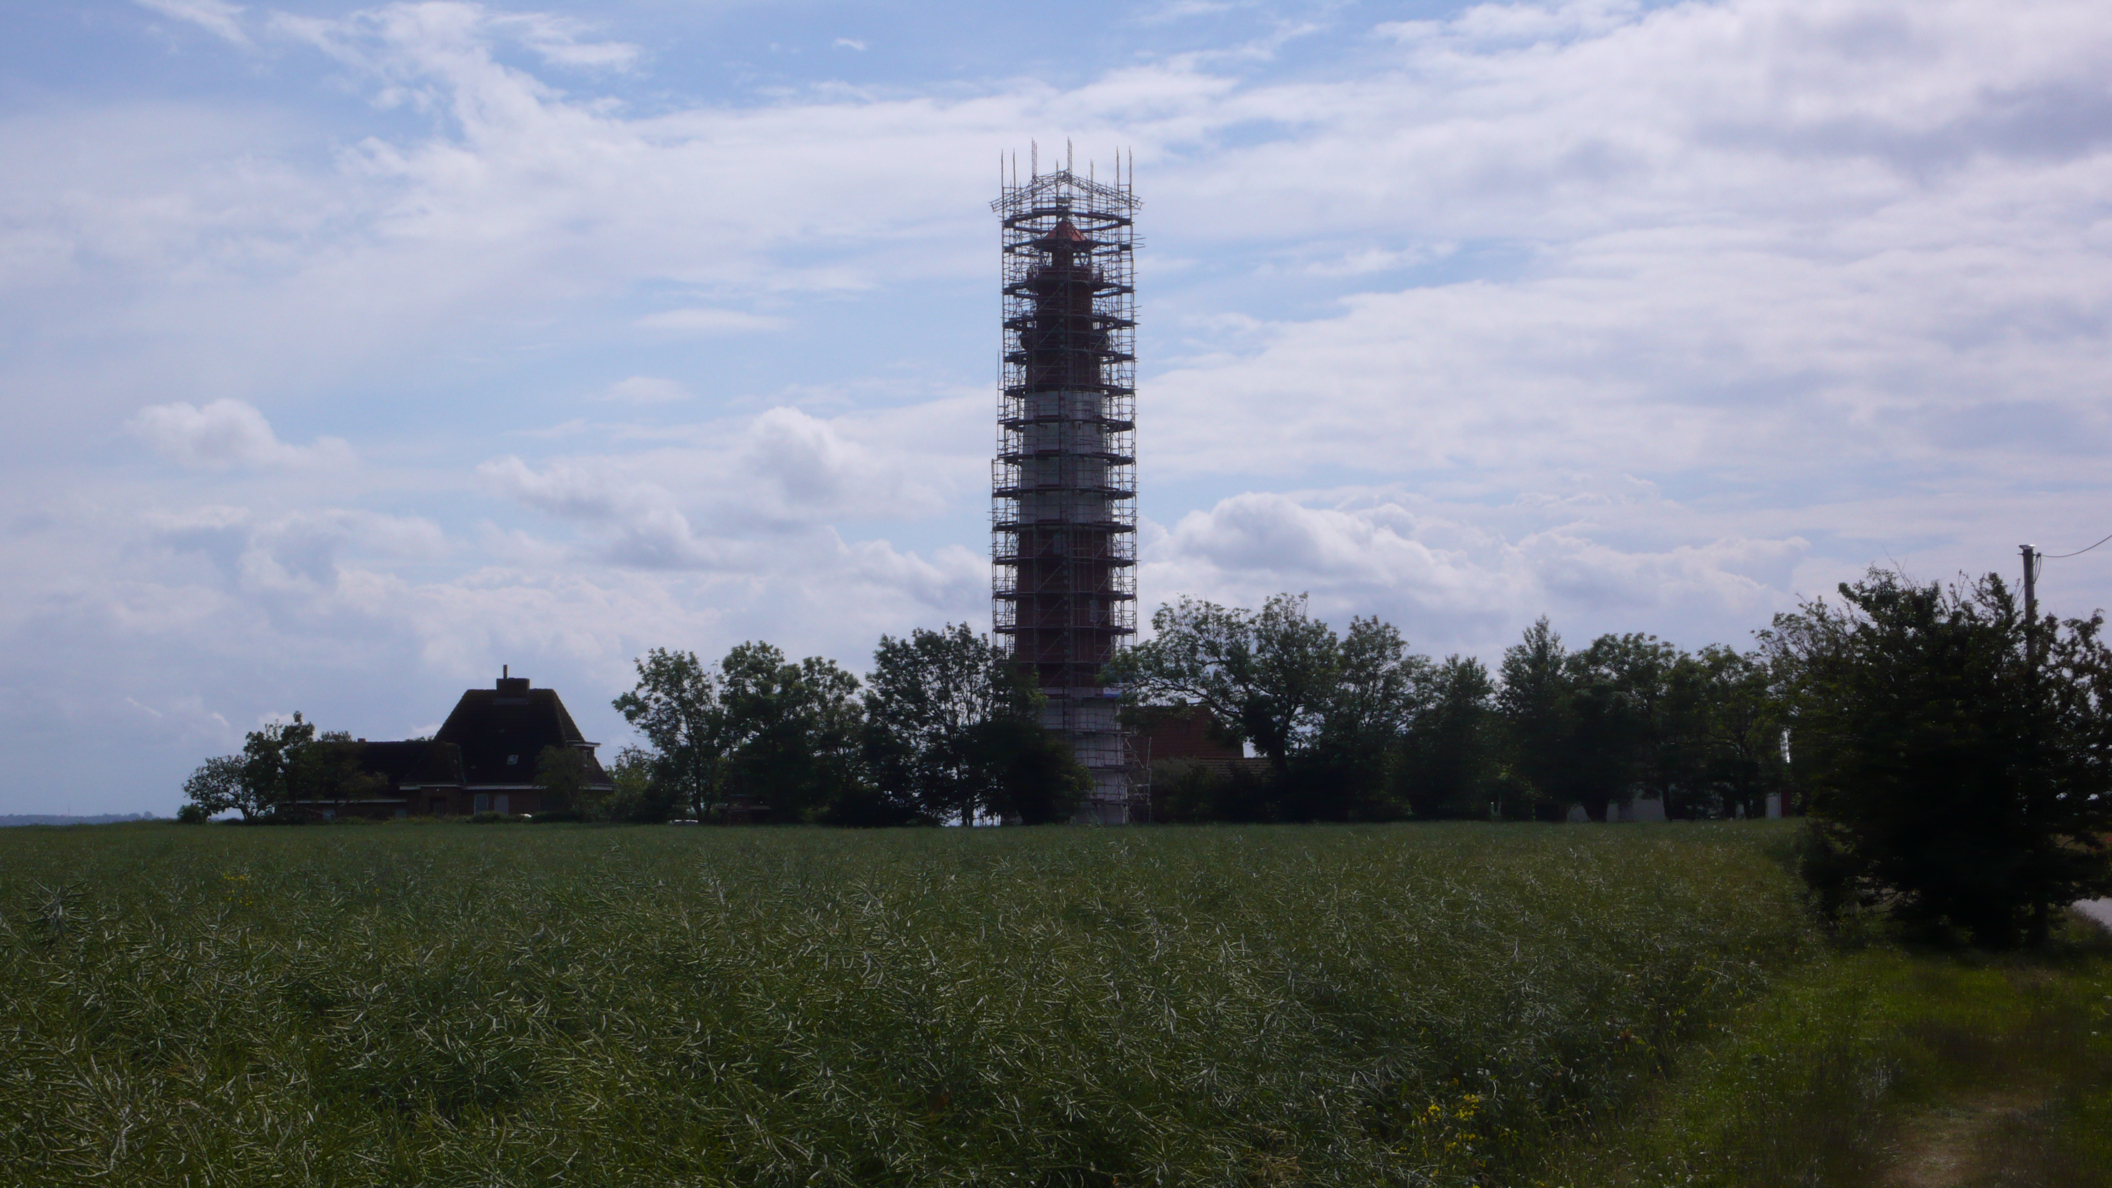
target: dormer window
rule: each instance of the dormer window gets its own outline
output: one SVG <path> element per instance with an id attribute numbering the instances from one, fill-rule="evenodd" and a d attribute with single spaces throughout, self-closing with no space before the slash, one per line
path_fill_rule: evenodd
<path id="1" fill-rule="evenodd" d="M 510 754 L 507 758 L 507 766 L 514 766 L 518 764 L 519 755 L 515 754 Z"/>

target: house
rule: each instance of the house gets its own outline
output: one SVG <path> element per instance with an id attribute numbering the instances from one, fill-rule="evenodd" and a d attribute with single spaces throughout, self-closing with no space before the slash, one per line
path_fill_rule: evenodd
<path id="1" fill-rule="evenodd" d="M 533 689 L 528 678 L 512 678 L 505 668 L 492 689 L 468 689 L 432 739 L 313 744 L 344 748 L 355 777 L 337 781 L 338 796 L 314 791 L 291 802 L 297 809 L 319 816 L 355 815 L 369 817 L 456 816 L 488 812 L 515 815 L 552 811 L 569 806 L 542 803 L 544 794 L 537 786 L 537 759 L 547 746 L 582 751 L 587 755 L 590 789 L 605 790 L 614 786 L 594 756 L 596 744 L 585 739 L 554 689 Z"/>
<path id="2" fill-rule="evenodd" d="M 604 790 L 614 787 L 593 754 L 598 745 L 585 739 L 554 689 L 532 689 L 528 678 L 511 678 L 504 669 L 493 689 L 467 689 L 433 739 L 459 748 L 463 778 L 457 789 L 426 789 L 425 813 L 435 815 L 492 812 L 505 814 L 538 813 L 567 806 L 541 804 L 542 793 L 536 788 L 536 759 L 546 747 L 579 750 L 587 755 L 591 773 L 589 787 Z"/>

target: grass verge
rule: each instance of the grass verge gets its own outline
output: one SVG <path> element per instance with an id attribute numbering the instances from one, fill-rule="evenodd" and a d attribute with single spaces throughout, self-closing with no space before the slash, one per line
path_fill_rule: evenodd
<path id="1" fill-rule="evenodd" d="M 1677 1185 L 1753 1188 L 1895 1185 L 1899 1188 L 2099 1188 L 2112 1183 L 2112 936 L 2077 919 L 2043 953 L 1994 955 L 1904 945 L 1875 933 L 1845 939 L 1838 948 L 1783 978 L 1759 1000 L 1714 1026 L 1716 1037 L 1687 1051 L 1636 1112 L 1562 1155 L 1534 1181 L 1547 1185 L 1640 1188 Z"/>

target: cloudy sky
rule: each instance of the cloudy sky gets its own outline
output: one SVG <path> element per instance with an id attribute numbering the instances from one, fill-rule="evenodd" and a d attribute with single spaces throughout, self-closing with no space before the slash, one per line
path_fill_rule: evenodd
<path id="1" fill-rule="evenodd" d="M 2106 394 L 2112 266 L 2112 10 L 2098 0 L 1722 0 L 1712 3 L 1213 3 L 1024 5 L 631 0 L 538 4 L 33 0 L 9 7 L 0 51 L 0 398 L 0 812 L 174 811 L 182 775 L 269 716 L 294 710 L 366 738 L 424 732 L 502 664 L 560 690 L 591 738 L 626 739 L 608 703 L 650 645 L 717 654 L 749 637 L 864 668 L 878 634 L 987 617 L 987 494 L 998 350 L 994 197 L 1001 154 L 1074 150 L 1081 169 L 1133 152 L 1142 213 L 1139 431 L 1144 609 L 1185 593 L 1240 603 L 1305 590 L 1323 617 L 1387 616 L 1424 652 L 1495 655 L 1542 612 L 1573 641 L 1616 629 L 1743 645 L 1768 616 L 1876 562 L 1932 578 L 2015 566 L 2019 541 L 2061 553 L 2112 532 Z M 2112 548 L 2047 564 L 2046 598 L 2064 614 L 2112 603 Z"/>

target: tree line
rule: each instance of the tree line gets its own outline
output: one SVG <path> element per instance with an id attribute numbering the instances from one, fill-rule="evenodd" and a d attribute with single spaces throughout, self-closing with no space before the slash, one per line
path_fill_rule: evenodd
<path id="1" fill-rule="evenodd" d="M 1127 690 L 1133 728 L 1146 732 L 1175 706 L 1205 709 L 1221 742 L 1251 751 L 1258 762 L 1232 765 L 1171 761 L 1152 764 L 1153 813 L 1161 821 L 1377 821 L 1403 819 L 1560 819 L 1578 805 L 1598 820 L 1614 805 L 1652 798 L 1672 817 L 1715 818 L 1758 814 L 1768 797 L 1791 788 L 1784 738 L 1791 717 L 1780 694 L 1782 670 L 1764 654 L 1713 645 L 1691 653 L 1646 634 L 1608 634 L 1572 650 L 1544 617 L 1529 627 L 1492 673 L 1479 659 L 1455 655 L 1440 660 L 1411 652 L 1399 629 L 1376 618 L 1354 618 L 1342 633 L 1309 615 L 1304 597 L 1285 594 L 1249 611 L 1186 598 L 1153 616 L 1154 638 L 1119 655 L 1108 676 Z"/>
<path id="2" fill-rule="evenodd" d="M 1040 725 L 1044 700 L 1003 648 L 963 624 L 880 639 L 864 681 L 827 659 L 812 656 L 794 663 L 772 644 L 753 642 L 737 645 L 712 666 L 691 652 L 654 648 L 636 662 L 637 684 L 612 703 L 646 742 L 623 750 L 610 769 L 616 790 L 588 811 L 606 820 L 662 820 L 678 814 L 705 821 L 746 819 L 865 826 L 976 822 L 989 819 L 1028 824 L 1070 820 L 1091 782 L 1064 739 Z"/>
<path id="3" fill-rule="evenodd" d="M 1252 760 L 1150 763 L 1151 812 L 1159 823 L 1563 819 L 1577 807 L 1602 820 L 1615 804 L 1654 799 L 1670 819 L 1756 816 L 1771 795 L 1809 809 L 1802 869 L 1828 915 L 1876 911 L 1995 946 L 2044 940 L 2058 906 L 2112 892 L 2112 652 L 2103 641 L 2103 620 L 2028 614 L 1997 575 L 1944 587 L 1879 570 L 1774 618 L 1747 652 L 1715 644 L 1689 653 L 1646 633 L 1608 634 L 1572 649 L 1543 617 L 1505 651 L 1494 673 L 1474 657 L 1416 655 L 1393 625 L 1359 616 L 1340 632 L 1310 616 L 1303 596 L 1275 595 L 1254 611 L 1185 598 L 1153 615 L 1154 638 L 1117 655 L 1104 677 L 1121 688 L 1131 727 L 1146 738 L 1166 715 L 1204 713 L 1219 742 Z M 745 819 L 863 826 L 1071 820 L 1091 782 L 1063 739 L 1040 724 L 1043 700 L 1001 646 L 961 625 L 881 639 L 863 680 L 823 657 L 793 661 L 769 643 L 741 643 L 712 665 L 687 652 L 655 648 L 637 661 L 637 685 L 612 703 L 645 741 L 618 754 L 603 784 L 581 751 L 544 753 L 538 779 L 579 817 L 604 820 Z M 382 778 L 360 768 L 356 742 L 295 717 L 249 733 L 241 754 L 208 760 L 185 783 L 188 821 L 232 810 L 263 820 L 293 800 L 357 799 Z"/>
<path id="4" fill-rule="evenodd" d="M 776 646 L 758 641 L 739 644 L 713 665 L 690 652 L 655 648 L 636 661 L 637 683 L 612 703 L 646 742 L 620 750 L 601 781 L 586 751 L 550 746 L 537 756 L 534 779 L 550 809 L 537 819 L 654 822 L 679 819 L 883 826 L 997 820 L 1026 825 L 1072 818 L 1091 782 L 1063 738 L 1040 725 L 1044 700 L 1001 647 L 963 625 L 879 639 L 872 670 L 863 680 L 825 657 L 792 661 Z M 387 779 L 360 766 L 361 745 L 345 732 L 321 732 L 297 712 L 248 733 L 240 754 L 207 759 L 185 782 L 180 821 L 201 822 L 234 810 L 246 821 L 306 820 L 316 808 L 385 793 Z"/>

